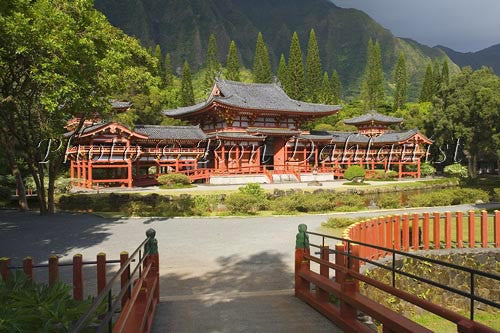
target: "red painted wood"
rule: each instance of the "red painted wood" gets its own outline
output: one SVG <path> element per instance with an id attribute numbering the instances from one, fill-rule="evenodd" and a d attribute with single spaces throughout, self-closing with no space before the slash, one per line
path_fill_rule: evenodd
<path id="1" fill-rule="evenodd" d="M 496 210 L 495 209 L 494 216 L 494 238 L 495 246 L 496 248 L 500 248 L 500 211 Z"/>
<path id="2" fill-rule="evenodd" d="M 456 215 L 456 244 L 457 248 L 463 248 L 463 213 L 461 212 L 457 212 Z"/>
<path id="3" fill-rule="evenodd" d="M 433 241 L 434 249 L 440 249 L 440 213 L 438 212 L 434 212 L 433 215 Z"/>
<path id="4" fill-rule="evenodd" d="M 399 250 L 401 250 L 401 215 L 396 215 L 394 218 L 394 227 L 393 231 L 394 243 L 394 249 Z"/>
<path id="5" fill-rule="evenodd" d="M 318 301 L 328 303 L 329 301 L 329 294 L 324 290 L 318 287 L 317 289 L 316 287 L 316 296 L 318 300 Z M 330 253 L 329 246 L 325 245 L 321 247 L 320 254 L 321 259 L 325 261 L 329 262 L 329 257 Z M 329 279 L 329 267 L 325 265 L 320 265 L 320 274 L 328 279 Z"/>
<path id="6" fill-rule="evenodd" d="M 53 286 L 59 279 L 58 262 L 58 258 L 56 255 L 52 255 L 49 257 L 48 270 L 49 278 L 48 283 L 49 281 L 49 286 Z"/>
<path id="7" fill-rule="evenodd" d="M 23 260 L 23 270 L 27 277 L 31 280 L 33 280 L 33 261 L 32 257 L 25 257 Z"/>
<path id="8" fill-rule="evenodd" d="M 429 220 L 429 213 L 423 213 L 423 249 L 425 250 L 429 250 L 430 246 L 430 239 Z"/>
<path id="9" fill-rule="evenodd" d="M 126 284 L 129 280 L 130 272 L 130 265 L 128 265 L 125 269 L 121 276 L 121 290 L 122 288 L 122 291 Z M 128 260 L 129 256 L 128 252 L 125 251 L 120 253 L 120 267 L 123 267 L 126 261 Z M 129 292 L 125 293 L 122 299 L 121 303 L 123 308 L 130 297 L 130 289 L 129 287 Z"/>
<path id="10" fill-rule="evenodd" d="M 451 212 L 447 211 L 446 213 L 445 211 L 445 247 L 446 249 L 450 249 L 451 247 Z"/>
<path id="11" fill-rule="evenodd" d="M 106 254 L 101 252 L 97 254 L 97 292 L 98 294 L 105 288 L 106 284 Z"/>
<path id="12" fill-rule="evenodd" d="M 338 252 L 346 252 L 345 251 L 345 246 L 342 244 L 337 244 L 335 246 L 335 250 L 337 251 L 335 254 L 335 264 L 339 266 L 345 267 L 346 264 L 345 255 L 344 255 Z M 335 273 L 335 280 L 337 283 L 341 283 L 342 279 L 342 272 L 336 268 Z"/>
<path id="13" fill-rule="evenodd" d="M 419 214 L 415 213 L 414 212 L 412 219 L 412 246 L 413 250 L 417 251 L 419 248 Z"/>
<path id="14" fill-rule="evenodd" d="M 481 213 L 481 244 L 482 248 L 487 248 L 488 246 L 488 215 L 487 211 L 483 210 Z"/>
<path id="15" fill-rule="evenodd" d="M 392 248 L 393 246 L 392 227 L 393 229 L 392 216 L 390 215 L 388 216 L 386 216 L 385 225 L 385 247 L 388 248 Z"/>
<path id="16" fill-rule="evenodd" d="M 409 251 L 410 247 L 409 232 L 409 215 L 407 214 L 403 214 L 402 217 L 403 217 L 402 228 L 402 245 L 403 251 Z"/>
<path id="17" fill-rule="evenodd" d="M 385 220 L 383 217 L 379 217 L 377 221 L 378 230 L 379 238 L 379 246 L 384 247 L 385 245 L 385 231 L 384 233 Z M 385 251 L 379 250 L 379 256 L 381 257 L 385 257 L 386 254 Z"/>
<path id="18" fill-rule="evenodd" d="M 0 258 L 0 273 L 2 277 L 3 281 L 7 281 L 10 275 L 10 272 L 8 267 L 10 266 L 11 260 L 10 258 L 2 257 L 4 258 Z"/>
<path id="19" fill-rule="evenodd" d="M 83 258 L 81 254 L 75 254 L 73 257 L 73 297 L 74 299 L 79 301 L 83 300 L 83 277 L 82 266 Z"/>
<path id="20" fill-rule="evenodd" d="M 474 211 L 469 211 L 468 228 L 469 246 L 470 248 L 474 248 L 475 246 L 475 216 Z"/>

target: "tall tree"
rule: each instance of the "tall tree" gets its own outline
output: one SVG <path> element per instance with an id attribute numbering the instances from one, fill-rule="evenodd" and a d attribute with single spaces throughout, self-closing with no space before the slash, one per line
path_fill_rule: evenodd
<path id="1" fill-rule="evenodd" d="M 170 53 L 167 53 L 166 57 L 165 55 L 164 68 L 164 74 L 163 76 L 164 80 L 164 84 L 167 88 L 172 86 L 173 84 L 173 73 L 171 61 Z"/>
<path id="2" fill-rule="evenodd" d="M 240 69 L 238 55 L 238 51 L 236 45 L 234 41 L 231 41 L 228 54 L 226 66 L 226 78 L 233 81 L 239 81 L 240 79 Z"/>
<path id="3" fill-rule="evenodd" d="M 160 45 L 157 44 L 155 47 L 154 52 L 154 57 L 157 59 L 158 63 L 158 75 L 162 76 L 163 72 L 163 58 L 161 49 Z"/>
<path id="4" fill-rule="evenodd" d="M 440 91 L 442 86 L 442 84 L 441 67 L 438 59 L 435 59 L 434 63 L 433 72 L 433 97 L 437 95 Z"/>
<path id="5" fill-rule="evenodd" d="M 378 40 L 374 45 L 371 39 L 368 44 L 367 53 L 367 63 L 364 80 L 362 88 L 362 96 L 366 108 L 375 110 L 379 103 L 384 99 L 383 74 L 381 52 L 380 46 Z"/>
<path id="6" fill-rule="evenodd" d="M 268 51 L 261 32 L 259 32 L 257 37 L 256 48 L 254 59 L 253 68 L 253 79 L 255 83 L 268 83 L 272 82 L 272 74 L 269 56 Z"/>
<path id="7" fill-rule="evenodd" d="M 394 76 L 395 86 L 395 90 L 393 108 L 393 112 L 403 108 L 407 101 L 408 83 L 406 62 L 403 53 L 400 53 L 398 61 L 396 67 Z"/>
<path id="8" fill-rule="evenodd" d="M 331 79 L 330 80 L 331 84 L 332 98 L 333 96 L 332 103 L 337 104 L 339 104 L 342 99 L 342 87 L 340 79 L 336 70 L 335 69 L 332 73 Z"/>
<path id="9" fill-rule="evenodd" d="M 55 207 L 55 180 L 60 174 L 60 167 L 64 164 L 65 149 L 48 149 L 59 146 L 64 147 L 82 130 L 85 119 L 94 118 L 97 109 L 100 117 L 105 119 L 110 116 L 109 97 L 115 95 L 117 91 L 127 90 L 128 81 L 136 76 L 150 78 L 158 82 L 156 61 L 136 40 L 127 36 L 109 24 L 103 15 L 95 10 L 91 0 L 72 1 L 56 0 L 43 0 L 31 1 L 9 0 L 7 6 L 0 6 L 0 88 L 0 129 L 18 145 L 14 157 L 25 164 L 35 183 L 41 213 L 52 213 Z M 79 123 L 71 135 L 65 135 L 66 120 L 74 117 L 80 118 Z"/>
<path id="10" fill-rule="evenodd" d="M 315 33 L 314 29 L 311 29 L 308 44 L 307 54 L 306 59 L 306 63 L 305 84 L 307 92 L 307 98 L 310 102 L 317 103 L 319 100 L 320 91 L 322 86 L 322 69 L 320 56 Z"/>
<path id="11" fill-rule="evenodd" d="M 328 74 L 326 71 L 323 76 L 322 85 L 321 83 L 321 88 L 318 95 L 319 97 L 318 102 L 322 103 L 323 104 L 332 104 L 334 99 L 333 92 L 331 88 L 331 85 Z"/>
<path id="12" fill-rule="evenodd" d="M 208 92 L 213 87 L 215 80 L 219 73 L 221 69 L 221 65 L 218 59 L 218 49 L 215 34 L 210 34 L 209 41 L 207 49 L 206 61 L 205 66 L 206 66 L 206 70 L 204 78 L 204 87 Z"/>
<path id="13" fill-rule="evenodd" d="M 434 83 L 433 75 L 433 71 L 430 62 L 427 66 L 425 75 L 419 99 L 419 102 L 431 102 L 433 97 Z"/>
<path id="14" fill-rule="evenodd" d="M 288 71 L 288 75 L 286 89 L 287 94 L 293 99 L 302 100 L 305 98 L 305 84 L 304 69 L 302 57 L 302 53 L 298 36 L 299 35 L 294 31 L 291 42 L 288 63 L 287 69 Z"/>
<path id="15" fill-rule="evenodd" d="M 285 88 L 288 75 L 287 72 L 287 66 L 285 57 L 283 53 L 282 53 L 280 57 L 280 60 L 277 75 L 278 80 L 282 86 L 283 88 L 284 86 Z"/>
<path id="16" fill-rule="evenodd" d="M 450 81 L 450 75 L 449 68 L 449 64 L 447 59 L 446 58 L 443 62 L 442 66 L 441 75 L 441 79 L 443 86 L 447 87 L 449 85 Z"/>
<path id="17" fill-rule="evenodd" d="M 181 83 L 180 98 L 180 102 L 182 106 L 186 106 L 193 105 L 195 101 L 194 100 L 194 93 L 192 84 L 191 73 L 189 65 L 187 61 L 185 61 L 182 74 Z"/>

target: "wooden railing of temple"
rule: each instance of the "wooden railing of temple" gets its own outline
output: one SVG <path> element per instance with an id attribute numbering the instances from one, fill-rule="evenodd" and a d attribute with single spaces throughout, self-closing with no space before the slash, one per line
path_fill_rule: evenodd
<path id="1" fill-rule="evenodd" d="M 82 255 L 78 254 L 74 255 L 72 262 L 60 262 L 57 256 L 53 255 L 48 258 L 48 264 L 33 264 L 33 259 L 29 257 L 24 258 L 22 266 L 11 266 L 10 258 L 0 258 L 0 271 L 2 280 L 6 281 L 10 278 L 12 270 L 22 270 L 30 280 L 34 280 L 38 274 L 34 274 L 34 269 L 45 269 L 48 276 L 48 285 L 52 286 L 59 281 L 59 267 L 72 267 L 73 298 L 78 301 L 82 301 L 84 297 L 83 268 L 87 266 L 96 266 L 97 286 L 97 295 L 87 311 L 73 326 L 69 332 L 95 331 L 104 332 L 150 332 L 155 312 L 155 308 L 159 301 L 159 260 L 154 229 L 149 229 L 146 233 L 147 237 L 130 256 L 127 252 L 120 252 L 120 259 L 112 260 L 106 260 L 106 253 L 98 253 L 95 261 L 84 261 Z M 106 272 L 110 265 L 119 264 L 120 268 L 108 281 Z M 120 283 L 118 295 L 112 295 L 113 287 Z M 106 309 L 102 312 L 104 302 Z"/>
<path id="2" fill-rule="evenodd" d="M 487 278 L 500 283 L 500 276 L 493 274 L 397 250 L 392 247 L 385 247 L 349 239 L 311 232 L 307 232 L 307 225 L 300 225 L 295 250 L 295 295 L 328 318 L 346 332 L 373 332 L 373 329 L 358 320 L 360 312 L 372 317 L 382 326 L 383 332 L 394 333 L 417 332 L 432 332 L 432 331 L 371 299 L 369 294 L 360 294 L 359 281 L 380 290 L 391 296 L 410 303 L 437 316 L 455 324 L 459 333 L 492 333 L 497 331 L 474 320 L 475 303 L 480 303 L 500 309 L 500 303 L 496 300 L 478 296 L 474 290 L 475 277 Z M 429 277 L 419 276 L 397 269 L 395 263 L 396 254 L 399 257 L 411 257 L 415 263 L 425 262 L 427 264 L 439 265 L 470 274 L 471 285 L 469 291 L 465 291 L 441 284 Z M 396 283 L 398 275 L 409 277 L 420 282 L 470 299 L 471 309 L 468 318 L 443 306 L 419 297 L 400 288 Z M 360 273 L 360 266 L 363 261 L 389 271 L 392 275 L 392 284 L 387 284 Z M 392 256 L 392 264 L 384 264 L 367 258 L 366 253 L 372 253 L 372 250 L 361 251 L 361 248 L 369 248 Z M 331 250 L 324 240 L 340 242 Z M 311 262 L 319 265 L 319 272 L 311 269 Z M 320 250 L 312 255 L 309 246 Z M 334 279 L 331 279 L 331 270 L 334 270 Z M 331 254 L 335 256 L 331 262 Z"/>
<path id="3" fill-rule="evenodd" d="M 491 247 L 500 248 L 500 211 L 496 211 L 490 216 L 486 210 L 477 215 L 473 210 L 466 213 L 460 212 L 453 213 L 449 212 L 442 214 L 436 212 L 432 213 L 392 215 L 369 219 L 353 224 L 344 231 L 343 238 L 383 247 L 388 247 L 400 251 L 439 249 L 464 248 L 464 247 L 473 248 L 477 247 L 486 248 Z M 377 259 L 385 257 L 388 253 L 379 249 L 360 246 L 360 254 L 362 258 Z M 464 225 L 467 231 L 467 238 L 464 237 Z M 478 224 L 479 230 L 475 229 Z"/>

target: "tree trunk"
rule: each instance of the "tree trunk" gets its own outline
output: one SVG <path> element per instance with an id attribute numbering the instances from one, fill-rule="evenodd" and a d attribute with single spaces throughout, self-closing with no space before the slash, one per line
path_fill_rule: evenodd
<path id="1" fill-rule="evenodd" d="M 29 210 L 29 208 L 27 200 L 26 189 L 19 169 L 17 163 L 12 164 L 12 173 L 15 178 L 16 182 L 16 186 L 18 194 L 18 206 L 20 211 L 25 211 Z"/>
<path id="2" fill-rule="evenodd" d="M 55 186 L 56 174 L 57 174 L 55 169 L 56 169 L 54 165 L 56 163 L 49 162 L 48 173 L 48 183 L 47 204 L 47 209 L 49 214 L 51 214 L 55 213 Z"/>

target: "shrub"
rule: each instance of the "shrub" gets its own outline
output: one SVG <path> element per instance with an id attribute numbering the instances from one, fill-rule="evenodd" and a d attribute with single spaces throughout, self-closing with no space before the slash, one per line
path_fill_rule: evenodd
<path id="1" fill-rule="evenodd" d="M 336 217 L 332 217 L 327 220 L 327 221 L 322 223 L 323 228 L 324 227 L 331 228 L 345 228 L 355 223 L 362 221 L 366 219 L 365 217 L 351 218 Z"/>
<path id="2" fill-rule="evenodd" d="M 345 172 L 344 174 L 344 178 L 351 181 L 352 180 L 355 178 L 364 178 L 366 173 L 365 170 L 365 169 L 358 165 L 353 165 L 349 167 L 348 167 Z"/>
<path id="3" fill-rule="evenodd" d="M 1 186 L 0 184 L 0 201 L 10 201 L 12 193 L 12 192 L 11 188 L 6 186 Z"/>
<path id="4" fill-rule="evenodd" d="M 401 198 L 400 194 L 396 193 L 386 193 L 388 194 L 384 194 L 380 195 L 377 201 L 377 205 L 381 208 L 388 209 L 401 207 Z"/>
<path id="5" fill-rule="evenodd" d="M 150 205 L 145 204 L 142 202 L 133 201 L 126 204 L 123 210 L 129 216 L 154 216 L 153 207 Z"/>
<path id="6" fill-rule="evenodd" d="M 399 174 L 397 174 L 399 173 L 393 170 L 387 170 L 389 171 L 385 172 L 385 177 L 390 179 L 397 178 Z"/>
<path id="7" fill-rule="evenodd" d="M 238 192 L 228 195 L 225 199 L 225 204 L 228 209 L 231 213 L 236 213 L 251 214 L 255 213 L 258 209 L 259 203 L 259 199 L 249 194 Z"/>
<path id="8" fill-rule="evenodd" d="M 425 206 L 429 207 L 434 206 L 441 206 L 461 204 L 472 203 L 476 202 L 478 200 L 485 202 L 489 202 L 489 197 L 488 193 L 482 190 L 476 189 L 456 188 L 458 189 L 446 189 L 413 195 L 408 198 L 408 204 L 414 207 Z"/>
<path id="9" fill-rule="evenodd" d="M 500 188 L 494 188 L 493 193 L 493 201 L 500 202 Z"/>
<path id="10" fill-rule="evenodd" d="M 267 208 L 269 205 L 269 203 L 267 199 L 265 191 L 263 189 L 260 184 L 256 183 L 248 183 L 243 187 L 239 187 L 239 192 L 245 194 L 250 195 L 258 199 L 259 202 L 258 209 L 262 210 Z"/>
<path id="11" fill-rule="evenodd" d="M 435 175 L 436 171 L 436 170 L 430 163 L 426 162 L 424 162 L 423 164 L 422 162 L 420 169 L 422 178 L 423 177 L 431 176 Z"/>
<path id="12" fill-rule="evenodd" d="M 479 200 L 485 202 L 489 202 L 489 195 L 486 191 L 478 189 L 462 188 L 458 188 L 450 190 L 453 194 L 453 200 L 452 204 L 459 204 L 474 203 Z"/>
<path id="13" fill-rule="evenodd" d="M 468 176 L 468 168 L 458 163 L 454 163 L 456 164 L 449 165 L 444 168 L 444 172 L 447 176 L 454 177 L 463 178 L 467 178 Z"/>
<path id="14" fill-rule="evenodd" d="M 175 173 L 170 173 L 172 174 L 167 174 L 159 176 L 157 180 L 160 185 L 172 186 L 179 185 L 188 185 L 191 183 L 189 177 L 183 174 Z"/>
<path id="15" fill-rule="evenodd" d="M 298 200 L 297 202 L 296 197 L 288 196 L 283 196 L 285 197 L 280 197 L 271 202 L 271 208 L 275 213 L 280 214 L 288 214 L 292 213 L 297 212 L 300 206 Z"/>
<path id="16" fill-rule="evenodd" d="M 92 301 L 90 298 L 83 301 L 75 301 L 72 297 L 72 287 L 61 282 L 57 282 L 51 287 L 45 284 L 32 282 L 21 271 L 15 271 L 7 282 L 0 279 L 0 313 L 2 314 L 0 322 L 0 332 L 68 332 L 73 324 L 86 312 Z M 95 323 L 97 315 L 103 313 L 103 307 L 98 309 L 96 316 L 89 320 L 89 324 Z"/>
<path id="17" fill-rule="evenodd" d="M 366 207 L 365 198 L 360 195 L 356 194 L 346 194 L 339 197 L 336 201 L 336 206 L 337 206 L 335 210 L 340 210 L 344 211 L 357 210 Z M 340 208 L 340 207 L 344 207 L 345 208 Z"/>
<path id="18" fill-rule="evenodd" d="M 218 205 L 221 201 L 221 199 L 219 195 L 206 195 L 204 196 L 196 196 L 194 197 L 194 201 L 193 214 L 200 216 L 205 216 L 210 214 L 208 213 L 215 212 L 217 209 Z"/>

